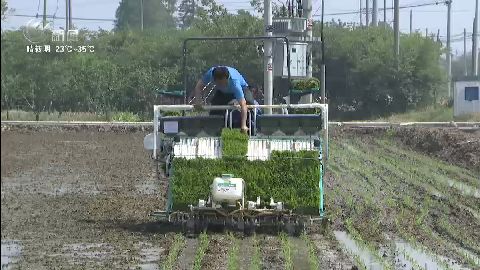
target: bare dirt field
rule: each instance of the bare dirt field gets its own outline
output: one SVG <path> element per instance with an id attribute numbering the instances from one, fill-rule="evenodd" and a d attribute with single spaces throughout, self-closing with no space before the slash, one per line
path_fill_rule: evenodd
<path id="1" fill-rule="evenodd" d="M 480 157 L 480 132 L 467 133 L 453 130 L 336 130 L 331 141 L 326 183 L 326 208 L 332 224 L 325 234 L 311 233 L 301 238 L 281 236 L 259 235 L 244 238 L 227 234 L 208 234 L 195 239 L 184 238 L 176 229 L 154 222 L 147 214 L 164 206 L 165 183 L 158 179 L 152 162 L 143 146 L 144 129 L 130 128 L 113 129 L 76 127 L 70 129 L 50 128 L 1 128 L 1 207 L 2 269 L 274 269 L 433 269 L 480 269 L 480 173 L 478 169 Z"/>

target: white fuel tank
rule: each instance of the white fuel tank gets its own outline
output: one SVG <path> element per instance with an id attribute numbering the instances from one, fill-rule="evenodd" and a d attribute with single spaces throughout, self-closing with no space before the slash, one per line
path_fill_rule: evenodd
<path id="1" fill-rule="evenodd" d="M 229 174 L 223 174 L 222 177 L 215 178 L 211 187 L 212 200 L 217 203 L 226 202 L 230 204 L 235 204 L 236 200 L 241 200 L 243 195 L 243 188 L 244 182 L 242 178 L 233 178 L 233 175 Z"/>

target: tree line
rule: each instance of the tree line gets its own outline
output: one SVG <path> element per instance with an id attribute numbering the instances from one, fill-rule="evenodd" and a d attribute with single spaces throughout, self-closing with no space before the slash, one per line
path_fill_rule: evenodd
<path id="1" fill-rule="evenodd" d="M 137 0 L 122 0 L 116 13 L 115 28 L 111 31 L 100 30 L 96 31 L 81 30 L 78 41 L 69 44 L 73 46 L 89 45 L 95 47 L 94 52 L 50 53 L 30 53 L 25 49 L 29 44 L 21 31 L 3 31 L 1 37 L 1 72 L 2 110 L 18 108 L 39 113 L 43 111 L 59 112 L 72 111 L 107 113 L 117 111 L 131 112 L 138 114 L 146 120 L 150 119 L 153 105 L 163 101 L 162 91 L 183 91 L 182 43 L 185 38 L 201 36 L 254 36 L 263 35 L 263 20 L 246 11 L 229 14 L 224 7 L 213 0 L 189 1 L 164 0 L 160 1 L 144 0 L 144 30 L 140 32 Z M 339 119 L 362 119 L 387 115 L 430 105 L 446 94 L 446 74 L 441 64 L 441 56 L 444 50 L 441 44 L 417 34 L 401 35 L 401 50 L 398 62 L 393 54 L 393 31 L 388 27 L 353 28 L 341 22 L 331 22 L 325 28 L 326 87 L 332 117 Z M 242 40 L 238 41 L 196 41 L 189 44 L 186 70 L 188 91 L 193 89 L 195 80 L 211 65 L 226 64 L 235 67 L 246 76 L 250 83 L 263 85 L 263 56 L 257 49 L 261 41 Z M 319 78 L 321 51 L 319 45 L 314 45 L 313 54 L 314 77 Z M 288 94 L 284 80 L 276 80 L 274 90 L 277 99 Z M 46 36 L 41 45 L 50 44 L 53 52 L 58 44 Z M 314 36 L 320 36 L 320 25 L 318 21 L 314 25 Z"/>

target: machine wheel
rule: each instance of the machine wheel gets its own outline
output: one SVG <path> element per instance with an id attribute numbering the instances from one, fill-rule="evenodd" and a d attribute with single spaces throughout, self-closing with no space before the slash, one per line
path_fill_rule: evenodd
<path id="1" fill-rule="evenodd" d="M 285 231 L 288 235 L 292 236 L 296 236 L 297 232 L 296 224 L 290 221 L 286 223 L 284 229 L 285 227 Z"/>
<path id="2" fill-rule="evenodd" d="M 243 219 L 239 218 L 236 222 L 237 223 L 236 226 L 236 230 L 242 233 L 245 231 L 245 221 Z"/>
<path id="3" fill-rule="evenodd" d="M 247 219 L 245 223 L 244 234 L 247 236 L 252 236 L 255 232 L 255 226 L 254 222 L 250 219 Z"/>
<path id="4" fill-rule="evenodd" d="M 188 237 L 194 237 L 196 233 L 196 222 L 195 218 L 189 218 L 185 223 L 185 228 L 184 226 L 185 231 L 185 235 Z"/>
<path id="5" fill-rule="evenodd" d="M 203 218 L 205 217 L 200 217 L 200 219 L 198 223 L 198 234 L 202 233 L 207 231 L 208 227 L 208 219 Z"/>
<path id="6" fill-rule="evenodd" d="M 302 234 L 306 233 L 306 229 L 305 222 L 302 220 L 301 219 L 298 223 L 298 235 L 300 236 Z"/>

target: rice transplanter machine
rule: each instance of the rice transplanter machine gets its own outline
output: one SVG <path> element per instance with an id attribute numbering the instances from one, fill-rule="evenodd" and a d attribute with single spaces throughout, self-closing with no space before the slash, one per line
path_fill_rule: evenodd
<path id="1" fill-rule="evenodd" d="M 301 215 L 287 209 L 283 203 L 272 198 L 265 203 L 258 197 L 253 201 L 248 201 L 245 197 L 248 179 L 237 178 L 227 172 L 213 179 L 210 188 L 210 197 L 200 198 L 189 206 L 188 211 L 176 211 L 173 201 L 171 178 L 175 172 L 172 165 L 174 158 L 192 159 L 197 158 L 216 159 L 222 156 L 221 133 L 224 128 L 233 128 L 232 114 L 239 111 L 239 106 L 203 106 L 203 110 L 225 110 L 225 115 L 165 116 L 161 114 L 170 111 L 193 111 L 193 105 L 155 105 L 154 110 L 153 133 L 147 135 L 144 140 L 144 148 L 152 152 L 152 158 L 165 174 L 168 183 L 165 210 L 155 211 L 152 215 L 159 219 L 182 227 L 186 234 L 196 234 L 210 228 L 229 229 L 243 232 L 248 235 L 256 231 L 284 231 L 293 235 L 299 235 L 308 225 L 319 221 L 324 225 L 325 217 L 323 180 L 325 157 L 328 153 L 328 104 L 307 104 L 259 105 L 250 105 L 248 113 L 250 131 L 247 156 L 248 160 L 266 160 L 270 158 L 272 151 L 299 151 L 306 150 L 318 152 L 319 170 L 318 189 L 311 192 L 319 192 L 318 215 Z M 310 114 L 301 114 L 257 115 L 256 108 L 289 109 L 303 109 L 308 108 L 319 109 L 320 113 Z"/>

